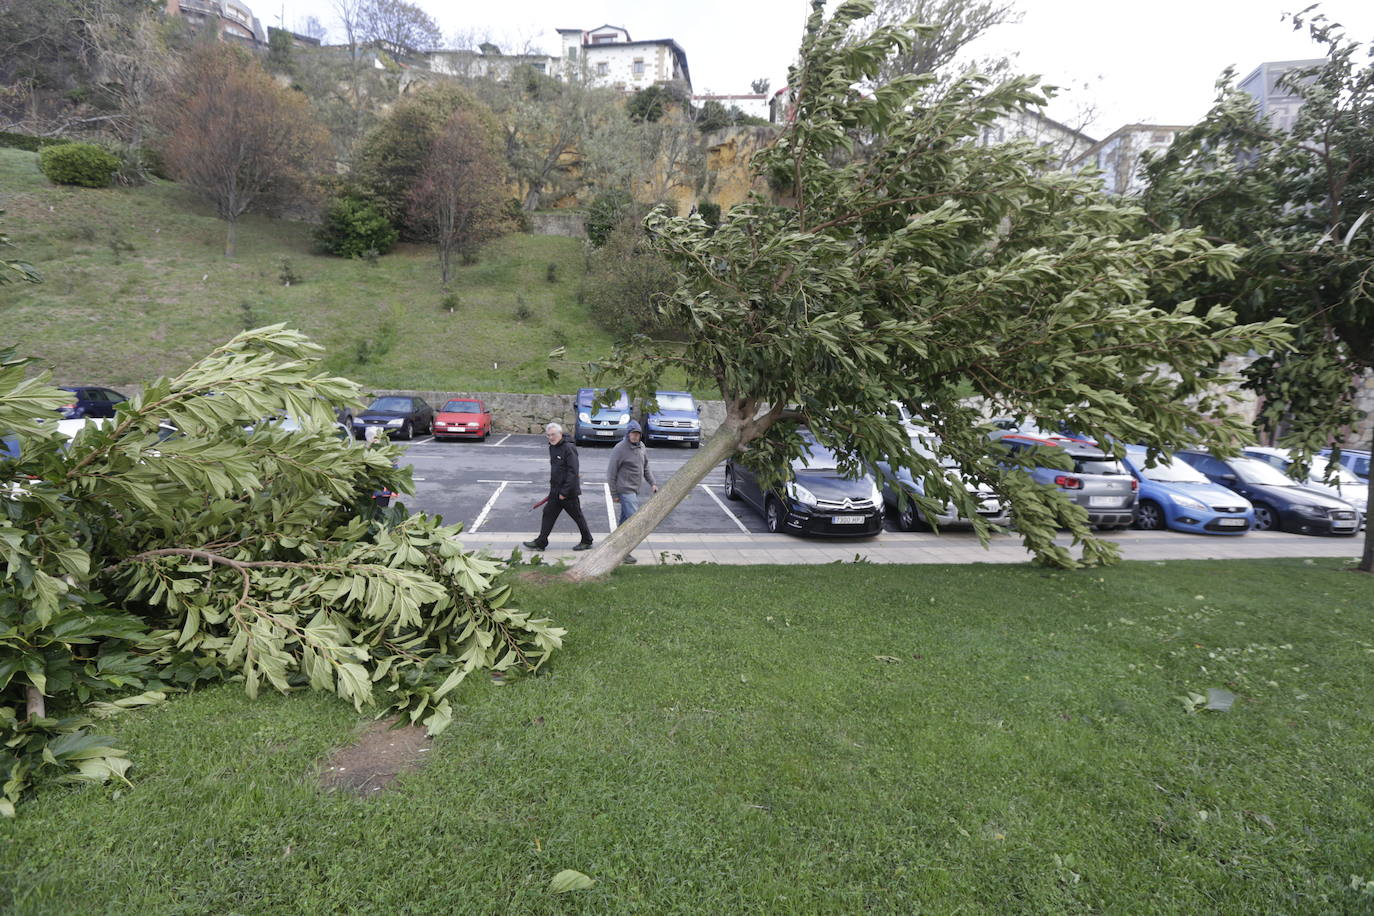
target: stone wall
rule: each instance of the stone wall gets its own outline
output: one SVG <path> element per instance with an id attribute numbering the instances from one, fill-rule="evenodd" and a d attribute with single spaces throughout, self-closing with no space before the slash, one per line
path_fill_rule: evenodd
<path id="1" fill-rule="evenodd" d="M 1374 371 L 1367 371 L 1360 381 L 1357 391 L 1355 401 L 1357 407 L 1366 415 L 1349 430 L 1342 440 L 1342 447 L 1361 449 L 1369 449 L 1374 431 Z"/>
<path id="2" fill-rule="evenodd" d="M 585 238 L 585 213 L 579 210 L 568 210 L 566 211 L 553 211 L 533 212 L 529 214 L 532 235 L 537 235 Z"/>

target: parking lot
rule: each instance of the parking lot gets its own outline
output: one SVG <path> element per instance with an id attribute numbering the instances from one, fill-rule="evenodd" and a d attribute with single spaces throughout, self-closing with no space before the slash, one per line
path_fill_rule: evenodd
<path id="1" fill-rule="evenodd" d="M 986 550 L 968 530 L 950 529 L 939 534 L 899 532 L 890 524 L 881 536 L 856 539 L 811 539 L 767 533 L 761 518 L 745 504 L 725 500 L 722 469 L 715 470 L 635 552 L 640 561 L 744 563 L 818 563 L 864 559 L 873 562 L 913 563 L 1024 562 L 1029 556 L 1015 536 L 996 537 Z M 464 544 L 505 555 L 539 530 L 540 510 L 531 508 L 548 492 L 548 450 L 542 435 L 494 435 L 487 441 L 437 441 L 425 436 L 407 444 L 406 458 L 413 467 L 416 495 L 403 499 L 409 507 L 464 524 Z M 1166 531 L 1121 531 L 1107 536 L 1121 544 L 1124 558 L 1143 560 L 1358 556 L 1362 538 L 1324 538 L 1273 532 L 1251 532 L 1240 538 L 1191 535 Z M 614 510 L 605 474 L 610 447 L 585 446 L 579 449 L 583 486 L 582 507 L 594 537 L 601 538 L 614 527 Z M 685 448 L 650 448 L 650 467 L 661 484 L 695 453 Z M 570 549 L 578 538 L 574 525 L 561 516 L 551 537 L 550 558 L 577 557 Z"/>

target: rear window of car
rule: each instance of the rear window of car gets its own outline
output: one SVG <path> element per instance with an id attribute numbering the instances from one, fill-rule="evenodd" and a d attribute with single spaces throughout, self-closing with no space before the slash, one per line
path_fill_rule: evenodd
<path id="1" fill-rule="evenodd" d="M 1074 472 L 1082 474 L 1111 475 L 1125 475 L 1127 471 L 1120 461 L 1108 458 L 1101 459 L 1074 457 Z"/>
<path id="2" fill-rule="evenodd" d="M 399 397 L 385 397 L 375 400 L 368 410 L 381 411 L 409 411 L 414 407 L 411 398 Z"/>
<path id="3" fill-rule="evenodd" d="M 445 403 L 442 409 L 444 412 L 465 413 L 480 413 L 481 409 L 480 404 L 475 401 L 468 401 L 452 400 Z"/>

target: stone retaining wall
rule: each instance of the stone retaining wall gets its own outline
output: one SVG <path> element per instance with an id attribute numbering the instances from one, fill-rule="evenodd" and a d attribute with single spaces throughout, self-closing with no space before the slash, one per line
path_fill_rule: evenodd
<path id="1" fill-rule="evenodd" d="M 537 235 L 585 238 L 585 212 L 569 210 L 553 212 L 533 212 L 528 214 L 532 234 Z"/>

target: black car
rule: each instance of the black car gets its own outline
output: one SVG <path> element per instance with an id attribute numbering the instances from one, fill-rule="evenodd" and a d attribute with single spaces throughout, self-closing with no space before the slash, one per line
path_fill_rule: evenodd
<path id="1" fill-rule="evenodd" d="M 1360 524 L 1359 512 L 1348 503 L 1319 491 L 1303 486 L 1270 465 L 1252 458 L 1219 459 L 1206 452 L 1180 451 L 1175 455 L 1194 467 L 1211 480 L 1247 498 L 1253 505 L 1255 530 L 1279 530 L 1305 534 L 1354 536 Z"/>
<path id="2" fill-rule="evenodd" d="M 431 406 L 420 397 L 386 396 L 379 398 L 354 417 L 352 424 L 354 435 L 358 438 L 364 438 L 368 426 L 380 427 L 385 430 L 391 438 L 410 439 L 417 434 L 431 433 L 434 413 Z"/>
<path id="3" fill-rule="evenodd" d="M 96 418 L 114 417 L 116 405 L 128 400 L 125 396 L 109 388 L 79 386 L 75 387 L 61 386 L 61 390 L 71 392 L 73 396 L 70 402 L 57 408 L 63 419 Z"/>
<path id="4" fill-rule="evenodd" d="M 881 491 L 872 477 L 846 478 L 839 473 L 835 454 L 807 435 L 805 454 L 791 463 L 791 478 L 781 490 L 763 491 L 755 473 L 735 458 L 728 459 L 725 468 L 725 491 L 729 499 L 746 501 L 762 514 L 769 531 L 832 536 L 872 536 L 882 531 L 884 509 Z"/>

